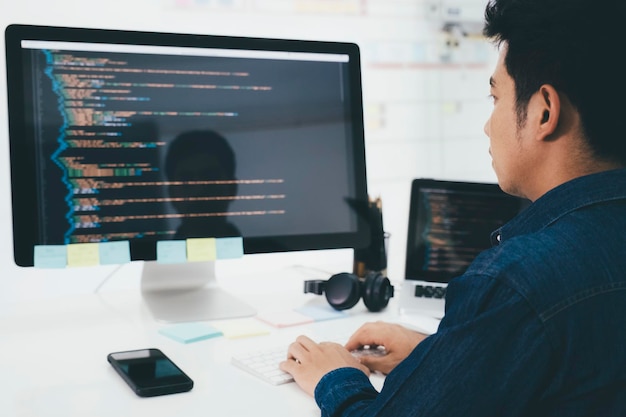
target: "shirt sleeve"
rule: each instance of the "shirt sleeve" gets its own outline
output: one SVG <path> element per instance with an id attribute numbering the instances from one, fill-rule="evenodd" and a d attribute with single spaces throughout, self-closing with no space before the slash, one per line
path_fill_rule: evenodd
<path id="1" fill-rule="evenodd" d="M 340 369 L 327 374 L 316 387 L 315 398 L 322 411 L 322 416 L 335 417 L 377 416 L 382 417 L 414 416 L 443 417 L 456 416 L 475 417 L 531 416 L 549 382 L 551 356 L 553 352 L 544 328 L 538 316 L 519 293 L 494 279 L 477 276 L 469 277 L 464 276 L 448 288 L 447 301 L 450 305 L 437 333 L 427 338 L 400 364 L 388 375 L 380 394 L 375 391 L 366 375 L 357 370 Z"/>
<path id="2" fill-rule="evenodd" d="M 347 368 L 338 369 L 330 372 L 323 377 L 315 388 L 315 399 L 322 412 L 322 416 L 339 416 L 349 412 L 354 413 L 355 410 L 347 410 L 353 408 L 363 409 L 377 397 L 378 393 L 372 385 L 366 374 L 355 368 Z"/>

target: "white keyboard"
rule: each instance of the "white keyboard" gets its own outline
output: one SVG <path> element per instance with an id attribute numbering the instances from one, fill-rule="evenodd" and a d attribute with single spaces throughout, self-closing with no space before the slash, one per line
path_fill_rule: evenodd
<path id="1" fill-rule="evenodd" d="M 252 352 L 248 352 L 231 357 L 231 363 L 245 371 L 271 384 L 276 385 L 293 382 L 293 376 L 279 369 L 279 364 L 287 358 L 287 347 L 281 346 Z M 382 355 L 387 354 L 383 348 L 364 349 L 352 351 L 353 356 L 358 357 L 365 355 Z"/>
<path id="2" fill-rule="evenodd" d="M 282 346 L 236 355 L 231 358 L 231 363 L 249 373 L 256 376 L 269 383 L 274 385 L 278 385 L 286 383 L 293 382 L 293 377 L 289 374 L 279 369 L 279 363 L 283 361 L 287 358 L 287 346 Z"/>

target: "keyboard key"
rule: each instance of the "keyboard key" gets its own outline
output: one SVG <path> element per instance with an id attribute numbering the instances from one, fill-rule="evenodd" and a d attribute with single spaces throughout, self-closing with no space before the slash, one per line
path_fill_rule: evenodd
<path id="1" fill-rule="evenodd" d="M 434 298 L 440 299 L 445 298 L 446 288 L 444 287 L 433 286 L 415 285 L 414 295 L 415 297 Z"/>
<path id="2" fill-rule="evenodd" d="M 284 372 L 279 368 L 279 364 L 287 358 L 286 347 L 277 347 L 233 356 L 231 359 L 232 364 L 249 373 L 271 384 L 276 385 L 293 382 L 293 377 L 289 374 Z"/>
<path id="3" fill-rule="evenodd" d="M 445 298 L 446 290 L 446 288 L 442 287 L 436 287 L 433 296 L 435 298 Z"/>

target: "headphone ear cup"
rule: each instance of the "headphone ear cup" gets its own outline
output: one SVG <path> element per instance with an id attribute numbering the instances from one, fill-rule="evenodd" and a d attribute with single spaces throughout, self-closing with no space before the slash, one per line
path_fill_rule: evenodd
<path id="1" fill-rule="evenodd" d="M 377 272 L 370 272 L 366 274 L 363 292 L 363 300 L 366 307 L 373 312 L 378 312 L 387 306 L 390 298 L 393 296 L 393 288 L 388 278 Z"/>
<path id="2" fill-rule="evenodd" d="M 330 305 L 337 310 L 343 310 L 351 308 L 358 303 L 361 296 L 361 291 L 359 279 L 356 275 L 348 273 L 339 273 L 330 277 L 326 283 L 325 294 L 327 300 Z"/>

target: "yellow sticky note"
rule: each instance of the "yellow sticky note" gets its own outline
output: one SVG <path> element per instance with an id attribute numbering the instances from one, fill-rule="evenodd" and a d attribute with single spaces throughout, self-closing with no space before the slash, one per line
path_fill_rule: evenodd
<path id="1" fill-rule="evenodd" d="M 67 265 L 70 267 L 79 267 L 99 265 L 99 243 L 80 243 L 78 244 L 69 244 L 67 247 Z"/>
<path id="2" fill-rule="evenodd" d="M 257 336 L 269 334 L 270 332 L 269 328 L 264 324 L 254 318 L 244 318 L 242 319 L 236 319 L 214 323 L 214 327 L 220 330 L 226 338 L 232 339 Z"/>
<path id="3" fill-rule="evenodd" d="M 192 262 L 201 261 L 209 261 L 216 260 L 216 242 L 215 238 L 191 238 L 187 240 L 187 260 Z"/>

